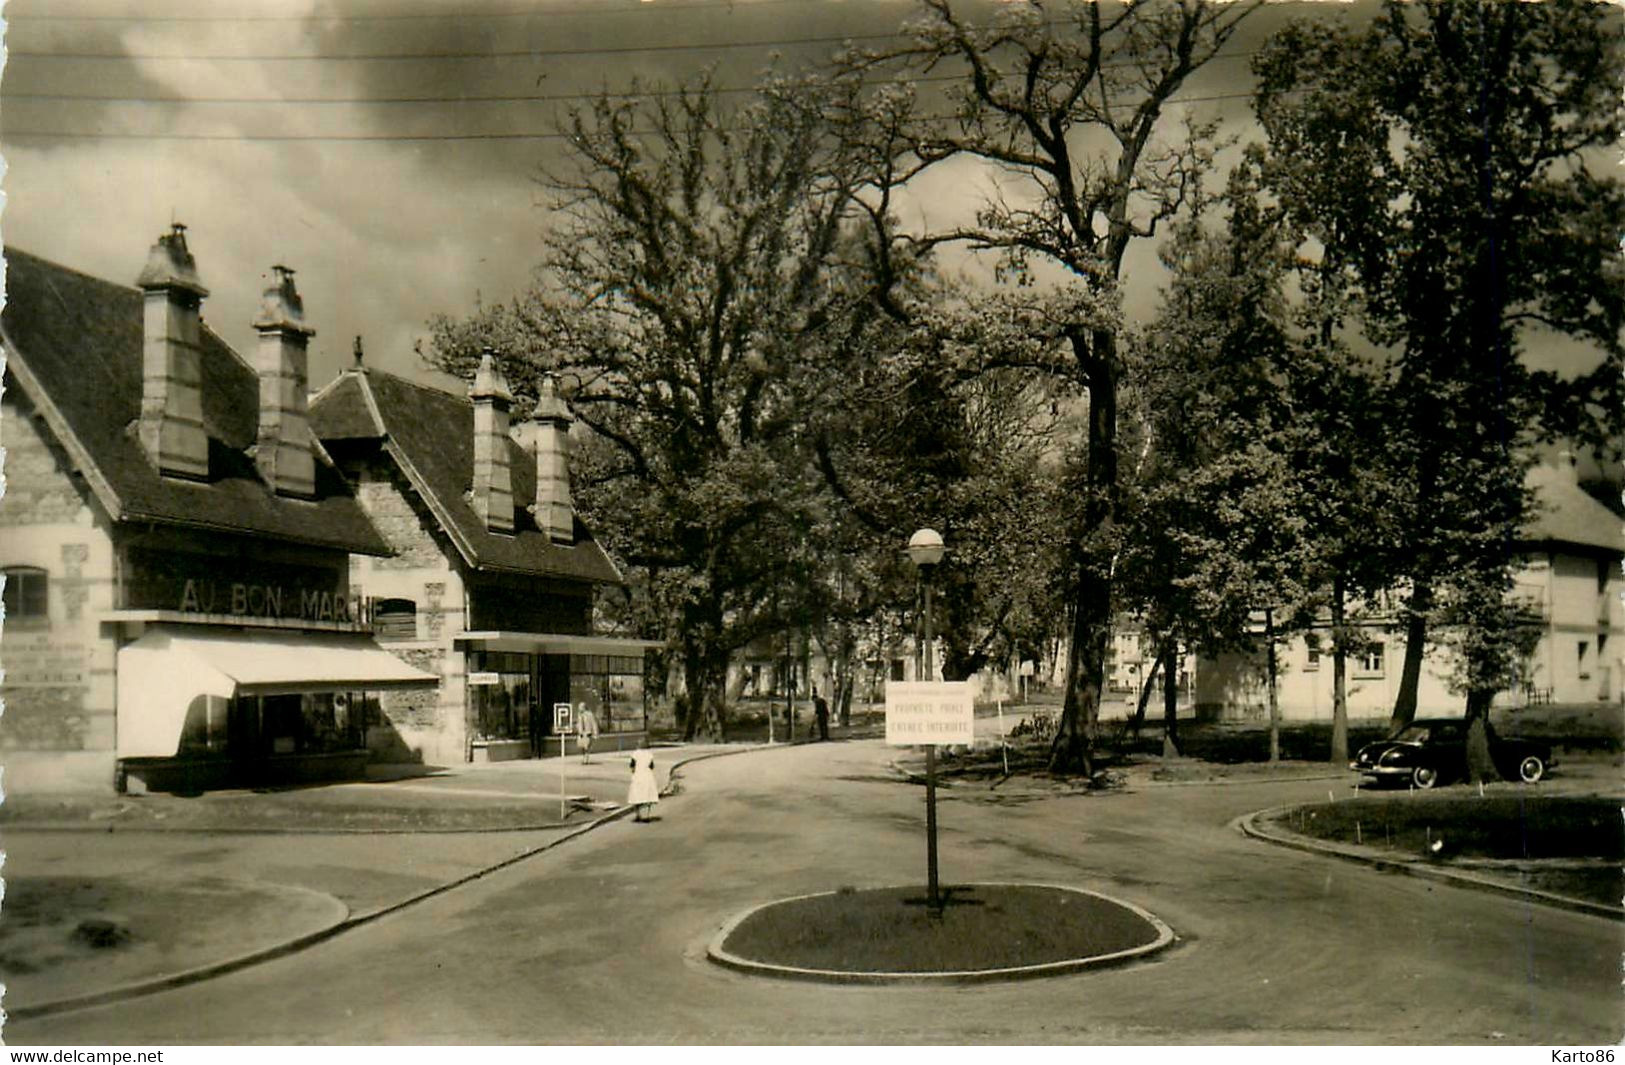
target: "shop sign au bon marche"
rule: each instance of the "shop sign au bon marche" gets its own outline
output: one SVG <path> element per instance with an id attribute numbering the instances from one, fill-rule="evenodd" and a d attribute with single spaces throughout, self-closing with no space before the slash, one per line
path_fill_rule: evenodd
<path id="1" fill-rule="evenodd" d="M 281 563 L 265 563 L 146 551 L 132 551 L 127 560 L 125 595 L 127 607 L 172 610 L 188 614 L 346 623 L 366 621 L 367 600 L 349 594 L 345 572 L 329 568 Z"/>

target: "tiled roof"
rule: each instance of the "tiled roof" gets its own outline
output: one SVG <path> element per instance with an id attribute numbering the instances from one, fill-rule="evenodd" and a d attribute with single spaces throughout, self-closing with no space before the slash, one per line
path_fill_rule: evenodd
<path id="1" fill-rule="evenodd" d="M 209 437 L 210 481 L 192 482 L 162 477 L 140 443 L 137 431 L 142 392 L 142 293 L 135 288 L 94 278 L 13 248 L 6 248 L 6 302 L 0 321 L 8 350 L 8 376 L 20 383 L 77 462 L 114 521 L 183 525 L 256 535 L 371 554 L 388 554 L 386 545 L 336 471 L 317 454 L 315 500 L 292 500 L 276 495 L 259 476 L 248 449 L 255 443 L 260 388 L 254 370 L 205 324 L 201 332 L 204 424 Z"/>
<path id="2" fill-rule="evenodd" d="M 1562 469 L 1543 463 L 1531 469 L 1528 475 L 1528 483 L 1536 490 L 1538 514 L 1526 531 L 1526 538 L 1529 542 L 1573 545 L 1625 554 L 1625 522 L 1600 502 L 1578 486 L 1571 469 Z"/>
<path id="3" fill-rule="evenodd" d="M 536 498 L 535 457 L 509 438 L 512 495 L 517 509 L 514 534 L 491 533 L 474 510 L 469 497 L 473 476 L 473 404 L 466 398 L 370 368 L 347 371 L 321 391 L 311 405 L 313 431 L 325 441 L 376 439 L 382 442 L 468 563 L 478 569 L 561 577 L 600 583 L 621 583 L 621 575 L 578 516 L 572 544 L 558 544 L 538 528 L 528 508 Z"/>

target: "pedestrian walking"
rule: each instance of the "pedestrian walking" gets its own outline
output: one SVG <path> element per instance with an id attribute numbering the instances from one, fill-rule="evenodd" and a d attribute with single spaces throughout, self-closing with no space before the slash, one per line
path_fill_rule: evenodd
<path id="1" fill-rule="evenodd" d="M 635 820 L 642 823 L 650 820 L 650 808 L 659 801 L 659 790 L 654 771 L 653 753 L 648 749 L 646 736 L 633 753 L 630 760 L 631 774 L 627 803 L 638 807 Z"/>
<path id="2" fill-rule="evenodd" d="M 814 686 L 813 693 L 813 700 L 820 741 L 829 741 L 829 721 L 830 709 L 827 700 L 820 694 L 818 689 Z"/>
<path id="3" fill-rule="evenodd" d="M 599 726 L 595 715 L 585 702 L 579 704 L 576 719 L 577 744 L 583 764 L 590 764 L 590 749 L 599 732 Z"/>

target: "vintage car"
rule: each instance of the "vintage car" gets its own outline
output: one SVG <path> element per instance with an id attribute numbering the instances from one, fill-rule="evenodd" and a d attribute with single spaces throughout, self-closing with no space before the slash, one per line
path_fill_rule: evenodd
<path id="1" fill-rule="evenodd" d="M 1362 747 L 1349 767 L 1380 782 L 1406 781 L 1418 788 L 1431 788 L 1442 780 L 1461 779 L 1467 777 L 1467 722 L 1461 719 L 1420 719 L 1414 721 L 1396 736 Z M 1499 737 L 1486 721 L 1487 736 L 1492 760 L 1503 778 L 1530 783 L 1539 781 L 1553 763 L 1550 748 L 1537 742 L 1511 737 Z"/>

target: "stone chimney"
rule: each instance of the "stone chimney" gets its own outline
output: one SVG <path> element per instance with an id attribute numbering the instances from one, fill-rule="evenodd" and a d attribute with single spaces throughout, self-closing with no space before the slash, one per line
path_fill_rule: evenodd
<path id="1" fill-rule="evenodd" d="M 469 392 L 474 408 L 474 463 L 471 505 L 490 531 L 511 534 L 515 527 L 509 451 L 509 413 L 513 398 L 494 353 L 488 348 L 483 352 L 477 373 Z"/>
<path id="2" fill-rule="evenodd" d="M 279 494 L 310 499 L 315 496 L 315 466 L 307 409 L 308 358 L 306 345 L 315 332 L 304 325 L 302 300 L 295 287 L 293 270 L 281 265 L 272 266 L 276 282 L 264 292 L 259 312 L 252 323 L 259 336 L 255 362 L 258 375 L 260 397 L 256 463 L 262 477 Z"/>
<path id="3" fill-rule="evenodd" d="M 555 542 L 572 543 L 574 538 L 574 516 L 568 465 L 568 433 L 573 417 L 568 405 L 558 393 L 556 374 L 548 373 L 543 377 L 536 406 L 532 413 L 534 449 L 536 468 L 536 496 L 533 512 L 537 526 Z"/>
<path id="4" fill-rule="evenodd" d="M 150 248 L 148 260 L 135 284 L 144 292 L 143 327 L 143 385 L 139 429 L 141 443 L 162 474 L 201 480 L 209 476 L 207 434 L 203 424 L 200 334 L 200 302 L 209 293 L 199 281 L 194 260 L 187 247 L 184 226 L 177 223 Z"/>

